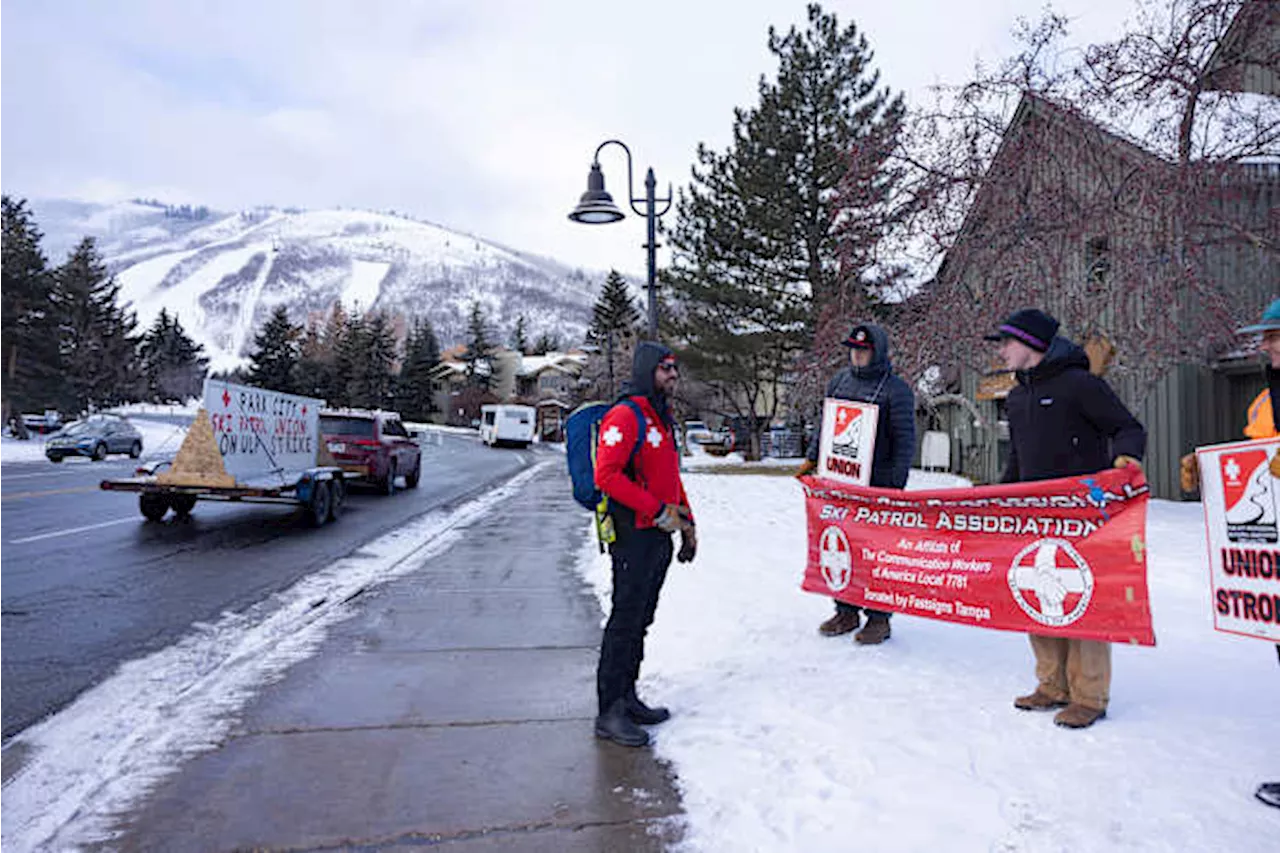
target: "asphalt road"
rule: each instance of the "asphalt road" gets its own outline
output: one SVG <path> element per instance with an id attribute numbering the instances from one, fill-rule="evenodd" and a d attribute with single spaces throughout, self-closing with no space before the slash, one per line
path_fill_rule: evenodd
<path id="1" fill-rule="evenodd" d="M 117 456 L 100 463 L 78 460 L 5 464 L 0 470 L 0 542 L 3 546 L 1 597 L 3 638 L 3 735 L 6 739 L 61 708 L 127 661 L 171 645 L 196 625 L 248 607 L 359 548 L 364 543 L 432 509 L 455 504 L 518 472 L 547 451 L 490 449 L 469 437 L 446 434 L 438 445 L 430 434 L 423 443 L 423 477 L 417 490 L 401 489 L 391 497 L 353 489 L 338 523 L 309 529 L 299 510 L 290 506 L 199 502 L 189 520 L 177 521 L 171 513 L 160 525 L 143 521 L 134 494 L 102 492 L 97 486 L 101 479 L 130 476 L 135 464 Z"/>

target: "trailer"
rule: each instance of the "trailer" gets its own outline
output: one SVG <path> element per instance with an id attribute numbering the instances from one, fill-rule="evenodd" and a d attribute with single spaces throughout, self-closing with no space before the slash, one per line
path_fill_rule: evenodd
<path id="1" fill-rule="evenodd" d="M 344 473 L 330 455 L 319 431 L 319 413 L 324 404 L 322 400 L 206 379 L 202 405 L 173 461 L 154 462 L 138 469 L 135 477 L 101 481 L 101 490 L 138 493 L 140 513 L 149 521 L 161 521 L 171 509 L 178 517 L 189 516 L 198 501 L 278 503 L 304 506 L 309 521 L 316 526 L 338 519 L 346 494 Z"/>
<path id="2" fill-rule="evenodd" d="M 481 421 L 479 432 L 482 442 L 490 446 L 505 444 L 526 447 L 534 440 L 536 430 L 537 410 L 531 406 L 512 404 L 490 404 L 481 406 Z"/>

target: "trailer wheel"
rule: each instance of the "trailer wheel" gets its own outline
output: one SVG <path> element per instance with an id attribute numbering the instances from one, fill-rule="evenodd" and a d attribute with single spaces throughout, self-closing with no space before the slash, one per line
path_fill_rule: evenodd
<path id="1" fill-rule="evenodd" d="M 329 482 L 318 482 L 313 485 L 310 501 L 307 506 L 308 520 L 312 526 L 318 527 L 323 525 L 329 518 L 332 505 L 332 494 Z"/>
<path id="2" fill-rule="evenodd" d="M 148 521 L 161 522 L 171 506 L 167 497 L 163 495 L 143 493 L 139 497 L 139 504 L 141 513 Z"/>
<path id="3" fill-rule="evenodd" d="M 184 519 L 189 517 L 196 504 L 197 500 L 194 495 L 176 495 L 170 499 L 170 504 L 177 517 Z"/>
<path id="4" fill-rule="evenodd" d="M 328 520 L 332 522 L 337 520 L 341 514 L 346 495 L 346 486 L 344 480 L 340 477 L 335 477 L 330 483 L 331 494 L 330 507 L 328 516 Z"/>

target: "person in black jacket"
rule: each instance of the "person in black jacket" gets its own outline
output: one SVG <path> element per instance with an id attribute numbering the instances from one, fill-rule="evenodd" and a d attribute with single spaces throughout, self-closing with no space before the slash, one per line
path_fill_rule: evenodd
<path id="1" fill-rule="evenodd" d="M 879 407 L 876 436 L 869 484 L 874 487 L 901 489 L 905 487 L 915 451 L 915 398 L 908 384 L 893 373 L 889 356 L 889 341 L 887 333 L 877 325 L 865 323 L 854 326 L 843 345 L 849 348 L 849 366 L 840 370 L 828 383 L 825 397 L 872 403 Z M 839 636 L 858 629 L 860 622 L 860 610 L 857 606 L 836 600 L 836 614 L 821 624 L 818 631 L 825 636 Z M 890 614 L 867 608 L 867 625 L 854 636 L 859 644 L 879 644 L 890 637 Z M 809 449 L 807 460 L 800 469 L 800 477 L 816 469 L 819 447 L 816 440 Z"/>
<path id="2" fill-rule="evenodd" d="M 1025 482 L 1094 473 L 1109 467 L 1141 466 L 1147 433 L 1103 379 L 1090 373 L 1088 359 L 1081 347 L 1057 335 L 1058 321 L 1038 309 L 1023 309 L 1012 314 L 986 339 L 1000 342 L 999 353 L 1008 368 L 1016 371 L 1017 384 L 1009 393 L 1006 403 L 1011 447 L 1002 482 Z M 1086 728 L 1105 715 L 1109 699 L 1111 667 L 1110 643 L 1030 634 L 1029 639 L 1035 656 L 1038 685 L 1031 694 L 1014 699 L 1014 706 L 1023 710 L 1063 709 L 1055 716 L 1055 724 L 1070 728 Z"/>

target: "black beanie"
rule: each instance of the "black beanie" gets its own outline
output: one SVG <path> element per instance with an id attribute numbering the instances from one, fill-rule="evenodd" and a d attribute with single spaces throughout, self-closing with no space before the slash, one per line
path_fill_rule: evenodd
<path id="1" fill-rule="evenodd" d="M 1042 353 L 1047 351 L 1059 327 L 1058 321 L 1044 312 L 1037 309 L 1021 309 L 1008 316 L 993 333 L 984 336 L 986 340 L 996 341 L 1008 338 L 1016 339 L 1036 351 Z"/>

